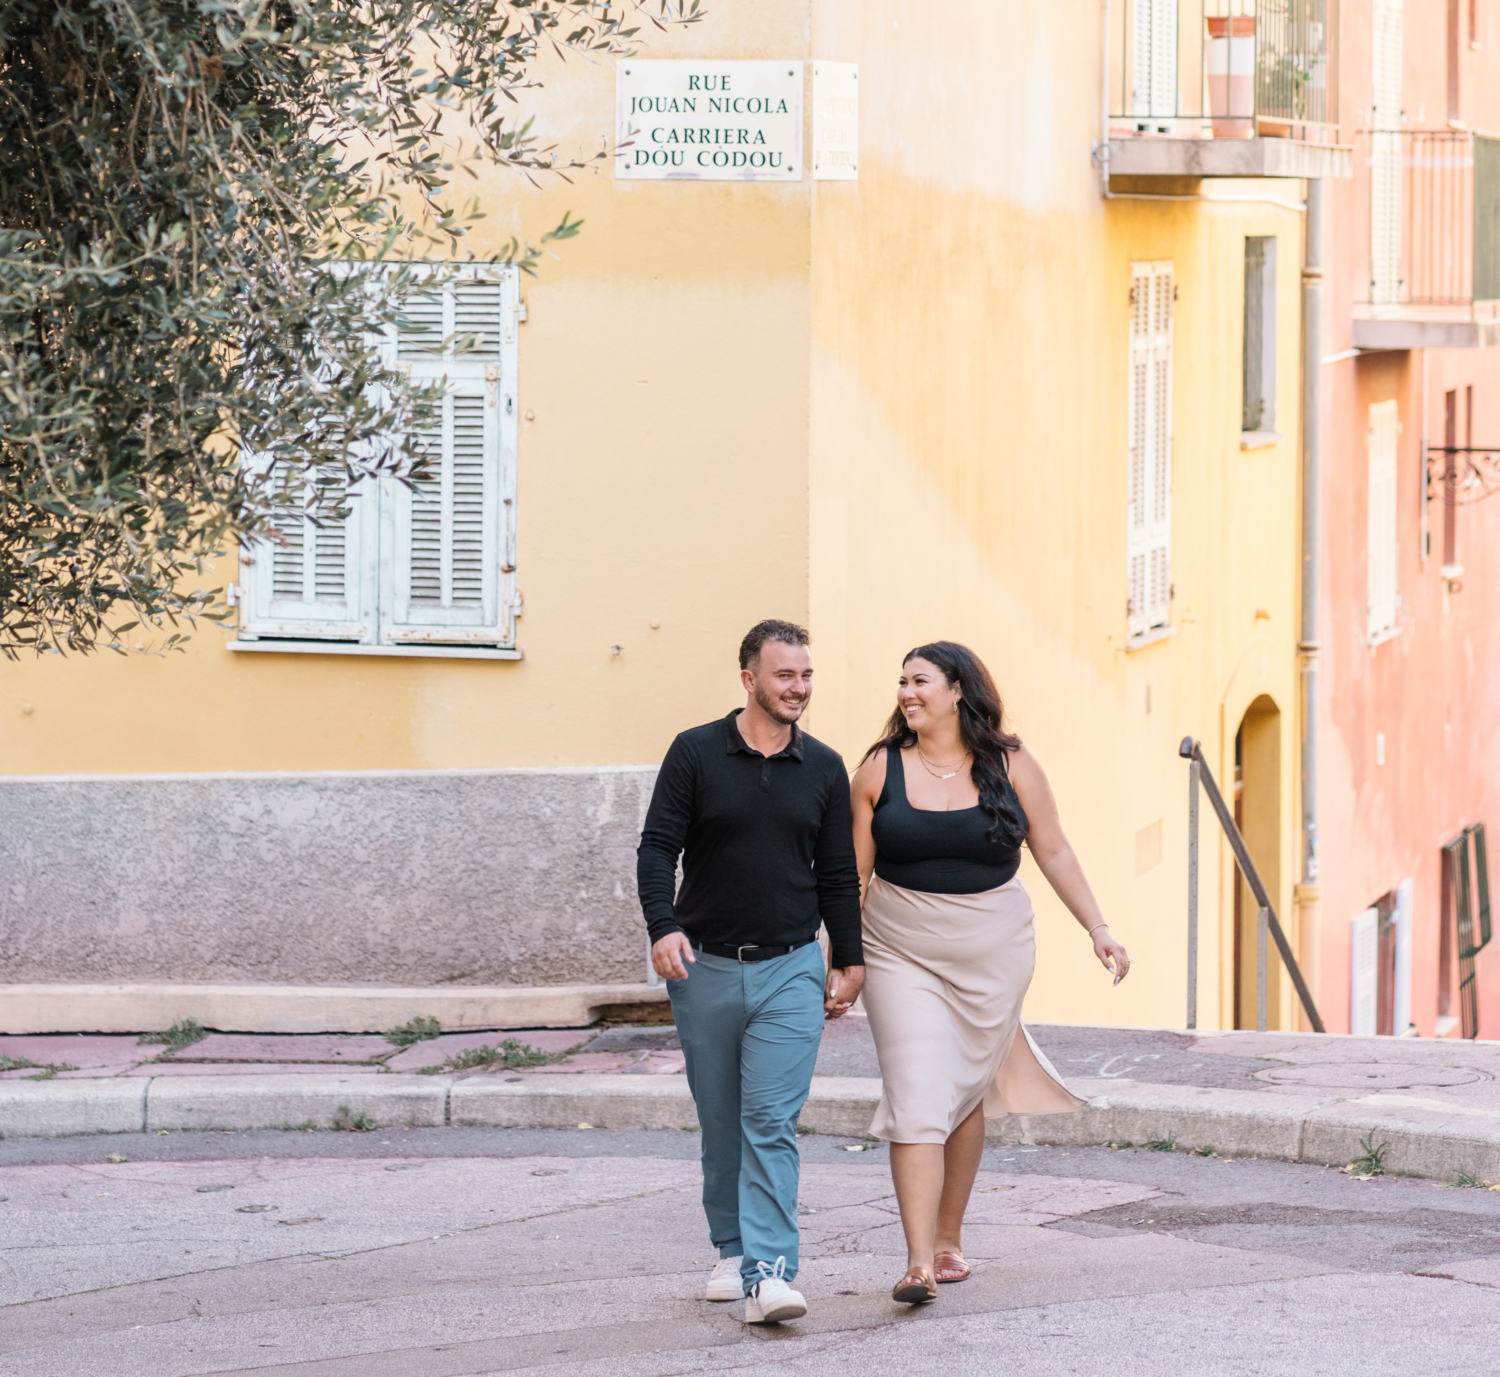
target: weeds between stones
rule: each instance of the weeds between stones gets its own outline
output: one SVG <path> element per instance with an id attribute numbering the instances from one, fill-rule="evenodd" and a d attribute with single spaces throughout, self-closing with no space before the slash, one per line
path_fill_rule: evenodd
<path id="1" fill-rule="evenodd" d="M 1489 1185 L 1467 1169 L 1458 1171 L 1454 1179 L 1449 1184 L 1449 1188 L 1464 1189 L 1474 1188 L 1483 1189 L 1489 1189 Z"/>
<path id="2" fill-rule="evenodd" d="M 427 1016 L 416 1016 L 404 1023 L 386 1031 L 384 1036 L 387 1041 L 398 1047 L 408 1047 L 418 1042 L 435 1039 L 441 1035 L 441 1028 L 438 1018 Z"/>
<path id="3" fill-rule="evenodd" d="M 168 1052 L 180 1050 L 196 1043 L 208 1035 L 208 1030 L 191 1018 L 178 1019 L 167 1031 L 140 1034 L 137 1045 L 154 1044 L 163 1044 Z"/>
<path id="4" fill-rule="evenodd" d="M 339 1106 L 330 1126 L 334 1131 L 367 1132 L 375 1130 L 378 1126 L 375 1120 L 362 1112 L 352 1112 L 349 1106 L 345 1104 Z"/>
<path id="5" fill-rule="evenodd" d="M 1176 1152 L 1177 1145 L 1174 1137 L 1152 1137 L 1147 1140 L 1147 1146 L 1150 1150 L 1160 1152 Z"/>
<path id="6" fill-rule="evenodd" d="M 0 1053 L 0 1072 L 5 1072 L 24 1069 L 36 1069 L 40 1074 L 22 1079 L 35 1080 L 43 1080 L 52 1078 L 62 1071 L 77 1071 L 79 1067 L 66 1063 L 38 1063 L 27 1058 L 15 1058 Z"/>
<path id="7" fill-rule="evenodd" d="M 1383 1174 L 1383 1164 L 1390 1145 L 1387 1141 L 1377 1147 L 1373 1143 L 1373 1129 L 1364 1137 L 1359 1140 L 1363 1152 L 1340 1170 L 1344 1173 L 1358 1180 L 1368 1180 L 1376 1175 Z"/>
<path id="8" fill-rule="evenodd" d="M 512 1038 L 503 1040 L 498 1047 L 488 1044 L 458 1052 L 438 1066 L 419 1068 L 419 1074 L 436 1074 L 477 1069 L 504 1071 L 523 1069 L 562 1061 L 582 1048 L 582 1043 L 557 1053 L 549 1053 Z"/>

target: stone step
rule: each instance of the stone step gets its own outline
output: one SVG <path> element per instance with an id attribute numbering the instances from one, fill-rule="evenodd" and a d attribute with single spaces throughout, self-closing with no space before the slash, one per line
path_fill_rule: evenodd
<path id="1" fill-rule="evenodd" d="M 536 987 L 506 986 L 395 987 L 391 986 L 125 983 L 117 984 L 0 984 L 0 1034 L 89 1033 L 129 1033 L 166 1028 L 184 1018 L 210 1029 L 248 1033 L 375 1033 L 419 1017 L 436 1017 L 444 1030 L 562 1027 L 583 1027 L 606 1017 L 635 1021 L 672 1021 L 665 985 L 637 984 L 580 984 Z"/>

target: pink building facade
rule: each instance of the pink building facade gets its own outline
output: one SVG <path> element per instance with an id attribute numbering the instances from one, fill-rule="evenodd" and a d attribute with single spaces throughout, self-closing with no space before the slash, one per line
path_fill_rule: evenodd
<path id="1" fill-rule="evenodd" d="M 1500 1039 L 1500 942 L 1482 946 L 1488 924 L 1485 833 L 1500 826 L 1500 10 L 1467 0 L 1343 0 L 1340 71 L 1342 142 L 1354 147 L 1354 179 L 1327 183 L 1322 330 L 1322 500 L 1317 712 L 1318 816 L 1315 874 L 1303 873 L 1320 917 L 1303 942 L 1328 1030 Z"/>

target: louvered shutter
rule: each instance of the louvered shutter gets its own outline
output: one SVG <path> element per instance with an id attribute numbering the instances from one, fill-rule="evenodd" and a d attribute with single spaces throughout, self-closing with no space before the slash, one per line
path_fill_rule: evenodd
<path id="1" fill-rule="evenodd" d="M 1129 400 L 1128 568 L 1128 632 L 1135 637 L 1169 621 L 1171 590 L 1170 545 L 1171 524 L 1173 264 L 1161 262 L 1132 264 Z"/>
<path id="2" fill-rule="evenodd" d="M 374 485 L 364 484 L 350 499 L 346 518 L 304 516 L 308 480 L 300 471 L 278 468 L 275 481 L 290 506 L 276 521 L 277 536 L 247 548 L 241 563 L 244 601 L 239 634 L 243 639 L 298 638 L 362 642 L 372 640 L 375 632 L 373 579 L 368 553 L 374 546 L 376 519 Z"/>
<path id="3" fill-rule="evenodd" d="M 1397 401 L 1390 400 L 1370 405 L 1368 441 L 1368 527 L 1367 552 L 1368 636 L 1376 639 L 1395 628 L 1399 601 L 1397 577 L 1397 441 L 1399 431 Z"/>
<path id="4" fill-rule="evenodd" d="M 1393 1033 L 1398 1036 L 1404 1035 L 1411 1023 L 1413 880 L 1409 877 L 1402 880 L 1396 889 L 1393 919 L 1396 932 L 1393 1010 Z"/>
<path id="5" fill-rule="evenodd" d="M 1395 306 L 1401 297 L 1401 215 L 1402 187 L 1401 146 L 1403 34 L 1402 0 L 1375 0 L 1373 46 L 1373 111 L 1371 145 L 1371 302 L 1375 305 Z"/>
<path id="6" fill-rule="evenodd" d="M 513 270 L 478 270 L 437 292 L 413 298 L 393 342 L 395 356 L 415 380 L 441 378 L 447 380 L 437 425 L 416 440 L 428 457 L 428 476 L 413 487 L 385 479 L 383 498 L 381 591 L 381 639 L 388 643 L 505 644 L 513 638 L 516 283 Z M 474 347 L 455 353 L 454 336 L 472 337 Z"/>
<path id="7" fill-rule="evenodd" d="M 1178 0 L 1135 0 L 1133 7 L 1132 42 L 1133 115 L 1142 118 L 1174 118 L 1177 113 L 1177 46 Z"/>

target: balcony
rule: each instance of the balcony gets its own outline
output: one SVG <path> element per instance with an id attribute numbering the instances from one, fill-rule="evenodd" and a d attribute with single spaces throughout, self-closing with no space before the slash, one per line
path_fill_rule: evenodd
<path id="1" fill-rule="evenodd" d="M 1441 130 L 1366 130 L 1359 135 L 1361 198 L 1365 207 L 1364 224 L 1362 291 L 1356 305 L 1352 342 L 1356 348 L 1388 350 L 1500 346 L 1500 140 L 1445 128 Z"/>
<path id="2" fill-rule="evenodd" d="M 1352 175 L 1352 150 L 1337 143 L 1338 0 L 1126 0 L 1112 11 L 1108 48 L 1109 176 L 1149 178 L 1255 177 L 1346 178 Z"/>

